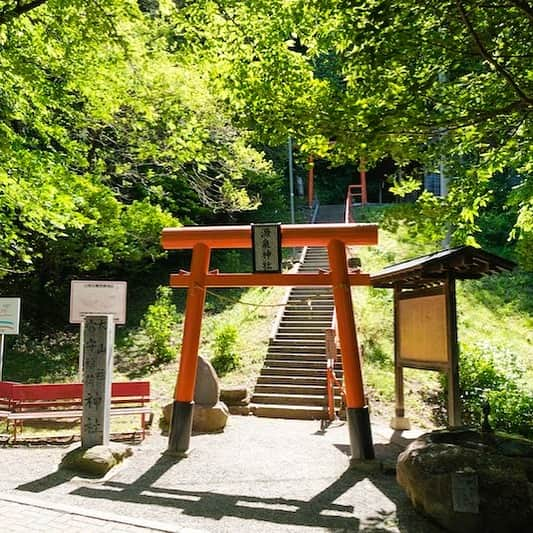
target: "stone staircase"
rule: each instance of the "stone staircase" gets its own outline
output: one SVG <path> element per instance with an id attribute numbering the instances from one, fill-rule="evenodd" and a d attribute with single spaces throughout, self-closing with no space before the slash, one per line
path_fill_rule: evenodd
<path id="1" fill-rule="evenodd" d="M 296 419 L 324 419 L 328 417 L 327 404 L 325 342 L 325 330 L 331 326 L 334 309 L 333 297 L 331 288 L 317 287 L 304 288 L 294 287 L 291 291 L 275 336 L 270 342 L 266 358 L 251 399 L 251 410 L 257 416 Z M 321 268 L 328 268 L 327 249 L 318 247 L 309 247 L 298 272 L 316 272 Z M 335 370 L 337 377 L 342 378 L 342 367 L 339 359 Z"/>

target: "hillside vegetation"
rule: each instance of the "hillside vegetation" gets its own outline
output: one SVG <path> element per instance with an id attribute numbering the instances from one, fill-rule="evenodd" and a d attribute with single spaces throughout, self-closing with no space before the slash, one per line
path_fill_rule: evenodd
<path id="1" fill-rule="evenodd" d="M 495 420 L 501 429 L 530 434 L 533 402 L 533 275 L 519 271 L 475 281 L 457 282 L 457 295 L 463 390 L 467 422 L 479 423 L 482 402 L 488 397 L 493 407 Z M 115 378 L 150 378 L 156 403 L 161 406 L 171 398 L 177 372 L 186 290 L 164 290 L 168 265 L 163 270 L 153 280 L 151 289 L 133 288 L 130 306 L 138 321 L 119 332 L 116 350 Z M 245 385 L 252 389 L 266 353 L 269 334 L 284 288 L 254 289 L 221 289 L 208 292 L 200 352 L 212 360 L 219 353 L 231 365 L 221 375 L 222 385 Z M 354 289 L 354 304 L 361 343 L 364 348 L 364 376 L 373 416 L 386 419 L 392 416 L 394 405 L 392 290 L 361 287 Z M 72 327 L 69 332 L 56 333 L 42 338 L 23 337 L 9 347 L 4 378 L 23 381 L 76 380 L 79 335 Z M 358 218 L 380 222 L 379 245 L 352 250 L 360 256 L 364 271 L 375 272 L 392 263 L 434 251 L 439 245 L 410 235 L 407 226 L 386 208 L 367 208 Z M 415 426 L 434 427 L 445 423 L 444 383 L 436 372 L 406 369 L 406 410 Z M 245 252 L 230 252 L 214 257 L 222 271 L 246 271 L 250 269 L 249 258 Z M 150 305 L 143 304 L 149 291 Z M 158 278 L 162 286 L 156 290 Z"/>

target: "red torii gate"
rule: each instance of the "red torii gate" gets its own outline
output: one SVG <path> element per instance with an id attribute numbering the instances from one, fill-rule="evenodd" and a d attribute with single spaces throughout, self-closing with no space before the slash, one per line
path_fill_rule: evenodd
<path id="1" fill-rule="evenodd" d="M 230 226 L 165 228 L 162 232 L 161 242 L 164 249 L 192 249 L 191 271 L 170 275 L 170 286 L 176 288 L 188 288 L 180 364 L 176 383 L 168 446 L 168 452 L 181 455 L 186 454 L 189 448 L 192 425 L 193 405 L 201 327 L 206 291 L 206 287 L 297 286 L 332 286 L 333 292 L 344 372 L 348 424 L 352 457 L 358 459 L 370 459 L 374 457 L 368 408 L 365 404 L 365 399 L 351 293 L 351 285 L 370 285 L 370 275 L 348 269 L 346 253 L 346 245 L 375 245 L 378 239 L 377 224 L 304 224 L 300 225 L 281 225 L 281 247 L 318 246 L 327 246 L 330 270 L 317 273 L 222 273 L 209 270 L 210 252 L 211 248 L 252 248 L 252 231 L 250 226 Z"/>

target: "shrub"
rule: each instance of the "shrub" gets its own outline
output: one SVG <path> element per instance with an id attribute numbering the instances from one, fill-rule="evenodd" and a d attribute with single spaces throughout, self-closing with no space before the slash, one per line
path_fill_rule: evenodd
<path id="1" fill-rule="evenodd" d="M 170 362 L 176 358 L 177 351 L 172 341 L 172 336 L 178 321 L 178 314 L 176 308 L 171 299 L 172 291 L 171 287 L 159 286 L 156 292 L 156 300 L 148 308 L 140 324 L 148 340 L 146 348 L 154 358 L 154 363 L 158 365 Z"/>
<path id="2" fill-rule="evenodd" d="M 529 437 L 533 436 L 533 398 L 530 393 L 521 386 L 521 377 L 524 371 L 518 364 L 515 356 L 509 352 L 489 345 L 461 346 L 459 385 L 463 411 L 463 419 L 466 424 L 479 425 L 482 419 L 482 407 L 487 400 L 491 408 L 490 422 L 493 428 L 511 433 L 516 433 Z M 442 376 L 443 392 L 441 396 L 442 405 L 446 402 L 447 394 L 446 377 Z"/>
<path id="3" fill-rule="evenodd" d="M 222 376 L 239 367 L 241 363 L 240 357 L 235 351 L 238 334 L 236 327 L 232 325 L 224 325 L 215 332 L 214 349 L 214 356 L 211 360 L 212 365 L 219 376 Z"/>

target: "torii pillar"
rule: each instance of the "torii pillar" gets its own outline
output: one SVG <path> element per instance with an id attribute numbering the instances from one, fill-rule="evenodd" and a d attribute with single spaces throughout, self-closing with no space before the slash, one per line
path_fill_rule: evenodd
<path id="1" fill-rule="evenodd" d="M 164 249 L 193 249 L 191 272 L 181 272 L 170 276 L 170 287 L 188 288 L 180 363 L 175 390 L 169 437 L 168 452 L 177 455 L 186 455 L 189 449 L 193 417 L 194 395 L 201 327 L 206 287 L 299 286 L 308 287 L 331 286 L 333 291 L 344 372 L 344 384 L 346 395 L 348 428 L 353 459 L 374 459 L 374 454 L 368 409 L 366 405 L 351 294 L 351 285 L 370 285 L 370 276 L 357 270 L 350 270 L 347 263 L 346 245 L 377 245 L 377 224 L 301 224 L 303 225 L 281 225 L 281 246 L 291 248 L 305 246 L 327 246 L 330 270 L 313 273 L 223 273 L 209 270 L 210 249 L 215 248 L 252 248 L 252 232 L 250 226 L 229 226 L 165 228 L 162 233 L 162 244 Z"/>

